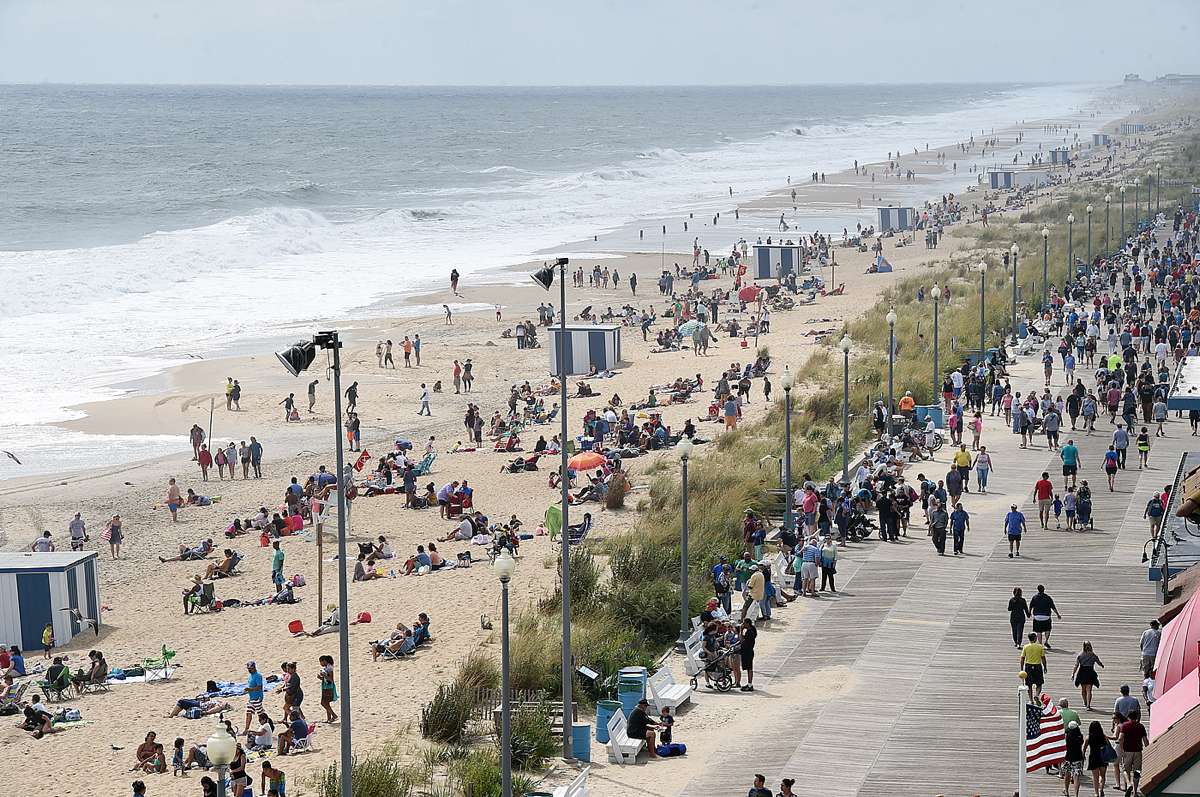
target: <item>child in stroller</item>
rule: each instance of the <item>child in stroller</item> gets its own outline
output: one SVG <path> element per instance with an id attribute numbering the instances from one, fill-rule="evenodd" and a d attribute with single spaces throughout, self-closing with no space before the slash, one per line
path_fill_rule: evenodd
<path id="1" fill-rule="evenodd" d="M 1077 527 L 1081 529 L 1084 528 L 1094 528 L 1092 509 L 1092 496 L 1087 480 L 1082 480 L 1077 493 Z"/>
<path id="2" fill-rule="evenodd" d="M 740 681 L 740 644 L 727 628 L 722 626 L 720 622 L 713 620 L 705 626 L 700 654 L 703 664 L 703 669 L 691 678 L 692 689 L 697 689 L 699 676 L 703 674 L 706 686 L 721 692 L 727 692 L 733 688 L 735 679 Z"/>

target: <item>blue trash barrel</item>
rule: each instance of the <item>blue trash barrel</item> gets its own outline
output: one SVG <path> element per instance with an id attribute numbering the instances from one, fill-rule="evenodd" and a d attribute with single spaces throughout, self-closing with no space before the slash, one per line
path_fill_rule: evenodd
<path id="1" fill-rule="evenodd" d="M 590 763 L 591 747 L 591 725 L 582 721 L 581 723 L 573 723 L 571 728 L 572 738 L 572 753 L 577 760 Z"/>
<path id="2" fill-rule="evenodd" d="M 609 700 L 602 700 L 597 702 L 596 725 L 596 740 L 602 744 L 607 744 L 609 740 L 607 726 L 609 721 L 616 711 L 623 708 L 619 701 Z"/>
<path id="3" fill-rule="evenodd" d="M 621 676 L 618 680 L 617 687 L 617 696 L 624 714 L 628 718 L 639 702 L 644 696 L 644 689 L 640 679 Z"/>

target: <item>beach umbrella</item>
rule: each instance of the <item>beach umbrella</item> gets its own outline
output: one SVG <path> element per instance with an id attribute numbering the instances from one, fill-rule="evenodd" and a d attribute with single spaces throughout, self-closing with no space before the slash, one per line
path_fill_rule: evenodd
<path id="1" fill-rule="evenodd" d="M 1200 640 L 1200 593 L 1190 599 L 1180 613 L 1162 628 L 1162 633 L 1155 661 L 1156 694 L 1162 695 L 1197 669 L 1200 659 L 1198 644 Z"/>
<path id="2" fill-rule="evenodd" d="M 739 300 L 747 302 L 752 302 L 757 300 L 759 294 L 762 289 L 756 285 L 748 285 L 740 290 L 738 293 Z"/>
<path id="3" fill-rule="evenodd" d="M 576 472 L 588 470 L 601 467 L 607 463 L 607 459 L 604 455 L 594 451 L 586 451 L 575 455 L 568 460 L 568 468 Z"/>
<path id="4" fill-rule="evenodd" d="M 680 325 L 677 331 L 682 336 L 689 336 L 693 334 L 700 325 L 699 321 L 695 320 L 689 320 Z"/>

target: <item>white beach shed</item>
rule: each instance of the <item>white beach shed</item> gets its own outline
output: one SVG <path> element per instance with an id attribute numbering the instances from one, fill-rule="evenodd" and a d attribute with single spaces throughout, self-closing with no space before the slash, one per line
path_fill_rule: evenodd
<path id="1" fill-rule="evenodd" d="M 79 616 L 100 622 L 100 601 L 97 552 L 16 553 L 0 553 L 0 644 L 18 645 L 25 651 L 41 650 L 43 630 L 47 624 L 53 624 L 56 646 L 64 645 L 82 630 Z M 77 610 L 78 614 L 72 613 L 68 609 Z"/>
<path id="2" fill-rule="evenodd" d="M 803 262 L 803 251 L 801 246 L 796 244 L 777 244 L 757 244 L 753 246 L 754 253 L 752 262 L 754 267 L 753 279 L 781 279 L 789 273 L 799 273 Z"/>
<path id="3" fill-rule="evenodd" d="M 1070 154 L 1068 149 L 1064 147 L 1052 149 L 1050 152 L 1051 160 L 1051 164 L 1058 165 L 1066 165 L 1070 163 Z"/>
<path id="4" fill-rule="evenodd" d="M 889 207 L 877 207 L 879 221 L 878 228 L 880 232 L 893 231 L 901 231 L 913 229 L 916 223 L 917 216 L 915 208 L 909 207 Z"/>
<path id="5" fill-rule="evenodd" d="M 588 374 L 593 365 L 599 371 L 615 368 L 621 360 L 621 326 L 613 324 L 594 325 L 570 325 L 566 326 L 565 371 L 568 376 Z M 550 373 L 556 375 L 558 371 L 558 352 L 562 333 L 557 326 L 550 329 Z"/>
<path id="6" fill-rule="evenodd" d="M 988 172 L 988 184 L 990 189 L 1011 189 L 1015 187 L 1015 183 L 1014 172 L 1010 170 L 992 170 Z"/>
<path id="7" fill-rule="evenodd" d="M 1094 133 L 1092 136 L 1092 140 L 1093 146 L 1108 146 L 1111 142 L 1111 138 L 1109 134 L 1103 133 Z"/>

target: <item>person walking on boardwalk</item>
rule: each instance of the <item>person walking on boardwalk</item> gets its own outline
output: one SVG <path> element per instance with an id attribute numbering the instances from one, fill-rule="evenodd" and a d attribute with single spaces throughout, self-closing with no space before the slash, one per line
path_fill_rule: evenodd
<path id="1" fill-rule="evenodd" d="M 1085 708 L 1091 711 L 1093 689 L 1101 685 L 1095 667 L 1104 668 L 1104 664 L 1095 653 L 1091 641 L 1084 641 L 1081 653 L 1077 655 L 1075 664 L 1072 674 L 1074 684 L 1080 688 Z"/>
<path id="2" fill-rule="evenodd" d="M 1067 443 L 1060 449 L 1059 454 L 1062 464 L 1062 471 L 1064 479 L 1064 489 L 1068 489 L 1076 485 L 1079 456 L 1079 450 L 1075 445 L 1073 439 L 1068 439 Z"/>
<path id="3" fill-rule="evenodd" d="M 1026 518 L 1018 509 L 1017 504 L 1010 504 L 1010 510 L 1004 518 L 1004 530 L 1008 540 L 1009 548 L 1008 558 L 1020 557 L 1020 547 L 1022 536 L 1026 528 Z"/>
<path id="4" fill-rule="evenodd" d="M 1009 599 L 1008 606 L 1009 617 L 1014 647 L 1020 648 L 1023 637 L 1026 620 L 1029 616 L 1028 602 L 1023 598 L 1023 593 L 1021 587 L 1014 587 L 1013 596 Z"/>
<path id="5" fill-rule="evenodd" d="M 1030 600 L 1030 614 L 1033 621 L 1033 630 L 1037 635 L 1038 641 L 1044 644 L 1047 650 L 1051 650 L 1050 637 L 1052 630 L 1052 623 L 1051 612 L 1061 620 L 1062 616 L 1058 610 L 1052 597 L 1046 593 L 1044 585 L 1038 584 L 1037 592 Z"/>
<path id="6" fill-rule="evenodd" d="M 1038 635 L 1031 632 L 1028 636 L 1028 641 L 1021 650 L 1020 666 L 1025 675 L 1025 683 L 1028 690 L 1029 702 L 1038 704 L 1044 682 L 1044 676 L 1048 669 L 1045 654 L 1045 648 L 1038 640 Z"/>
<path id="7" fill-rule="evenodd" d="M 949 519 L 953 540 L 953 554 L 957 556 L 964 553 L 965 536 L 970 527 L 970 516 L 961 503 L 959 503 L 951 514 Z"/>
<path id="8" fill-rule="evenodd" d="M 1053 486 L 1049 478 L 1048 472 L 1042 472 L 1041 477 L 1034 485 L 1034 494 L 1037 504 L 1040 524 L 1043 529 L 1047 529 L 1050 514 L 1053 502 Z"/>
<path id="9" fill-rule="evenodd" d="M 1108 487 L 1110 492 L 1115 491 L 1115 479 L 1118 469 L 1119 455 L 1114 446 L 1110 445 L 1104 456 L 1103 467 L 1107 477 Z"/>

